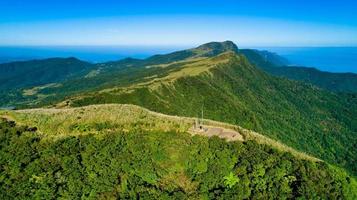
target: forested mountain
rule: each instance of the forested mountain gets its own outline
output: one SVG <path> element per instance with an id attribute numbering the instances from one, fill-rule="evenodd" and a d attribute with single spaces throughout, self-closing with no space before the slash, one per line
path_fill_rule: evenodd
<path id="1" fill-rule="evenodd" d="M 185 61 L 165 66 L 153 67 L 158 69 L 153 70 L 144 77 L 133 78 L 133 82 L 93 92 L 89 92 L 82 94 L 77 94 L 57 106 L 80 106 L 103 103 L 127 103 L 139 105 L 159 112 L 184 116 L 196 116 L 200 112 L 199 108 L 204 107 L 206 117 L 212 119 L 241 125 L 246 128 L 256 130 L 296 148 L 332 162 L 338 163 L 348 168 L 355 173 L 356 169 L 355 160 L 357 155 L 354 146 L 356 142 L 355 134 L 356 130 L 357 102 L 355 96 L 341 96 L 306 84 L 273 77 L 254 67 L 244 56 L 231 52 L 227 52 L 214 57 Z"/>
<path id="2" fill-rule="evenodd" d="M 69 62 L 70 66 L 65 64 L 66 59 L 53 59 L 24 62 L 9 63 L 2 66 L 4 70 L 10 71 L 1 84 L 0 89 L 0 97 L 2 100 L 0 106 L 25 106 L 36 104 L 39 102 L 57 100 L 79 92 L 90 91 L 121 85 L 130 84 L 134 81 L 142 81 L 141 79 L 149 74 L 154 75 L 166 70 L 151 66 L 164 65 L 170 62 L 181 61 L 187 59 L 193 59 L 208 56 L 214 56 L 226 51 L 231 50 L 237 52 L 237 46 L 229 41 L 220 43 L 214 42 L 205 44 L 195 48 L 176 52 L 165 55 L 155 55 L 146 59 L 141 59 L 127 58 L 122 60 L 111 62 L 95 64 L 94 65 L 71 58 L 70 61 L 78 61 L 78 63 Z M 60 71 L 57 76 L 57 70 L 61 70 L 68 71 L 67 68 L 76 72 L 72 74 L 67 74 Z M 20 68 L 17 73 L 11 74 L 13 66 L 17 66 L 15 68 Z M 35 69 L 26 74 L 22 73 L 28 69 Z M 15 76 L 10 79 L 10 75 Z M 21 79 L 24 75 L 24 80 Z M 60 68 L 65 67 L 65 69 Z"/>
<path id="3" fill-rule="evenodd" d="M 243 135 L 244 141 L 234 141 L 228 142 L 215 136 L 213 137 L 193 136 L 189 131 L 194 119 L 163 115 L 132 105 L 115 105 L 90 106 L 72 109 L 41 109 L 5 112 L 0 111 L 0 115 L 17 121 L 0 120 L 0 195 L 0 199 L 62 199 L 223 199 L 259 199 L 263 198 L 282 199 L 298 198 L 307 199 L 355 199 L 357 195 L 357 183 L 355 178 L 348 175 L 344 170 L 289 149 L 256 133 L 236 127 L 236 131 Z M 220 126 L 230 126 L 219 122 L 205 121 L 211 125 Z"/>
<path id="4" fill-rule="evenodd" d="M 339 92 L 356 93 L 357 91 L 357 74 L 351 73 L 335 73 L 325 72 L 318 70 L 314 68 L 302 67 L 295 66 L 291 67 L 285 66 L 287 67 L 279 67 L 269 68 L 268 72 L 275 75 L 295 80 L 303 81 L 331 91 Z"/>
<path id="5" fill-rule="evenodd" d="M 273 75 L 284 77 L 289 79 L 301 81 L 315 85 L 321 88 L 329 90 L 334 92 L 338 92 L 357 93 L 357 74 L 351 73 L 338 73 L 324 72 L 314 68 L 298 66 L 289 66 L 289 62 L 283 58 L 275 54 L 270 53 L 265 51 L 260 51 L 248 49 L 244 49 L 239 51 L 246 56 L 249 60 L 249 61 L 265 71 Z"/>
<path id="6" fill-rule="evenodd" d="M 80 77 L 81 76 L 93 67 L 93 65 L 89 63 L 79 60 L 75 58 L 50 58 L 52 59 L 26 61 L 6 63 L 0 64 L 0 90 L 5 90 L 18 88 L 22 88 L 34 86 L 44 85 L 49 83 L 53 83 L 63 81 L 70 78 Z"/>

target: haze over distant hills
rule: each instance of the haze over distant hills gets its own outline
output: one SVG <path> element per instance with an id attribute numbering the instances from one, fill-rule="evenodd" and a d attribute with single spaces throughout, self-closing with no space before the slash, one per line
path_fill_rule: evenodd
<path id="1" fill-rule="evenodd" d="M 0 46 L 0 63 L 15 61 L 21 61 L 35 59 L 43 59 L 57 57 L 75 57 L 84 61 L 97 63 L 100 62 L 105 62 L 122 59 L 127 57 L 144 58 L 157 54 L 160 54 L 172 52 L 178 49 L 186 49 L 188 46 L 162 46 L 158 45 L 146 46 L 135 45 L 129 46 L 108 46 L 99 46 L 92 45 L 84 46 L 50 46 Z"/>
<path id="2" fill-rule="evenodd" d="M 357 47 L 262 47 L 261 50 L 267 50 L 276 53 L 285 58 L 289 60 L 291 65 L 300 66 L 314 67 L 322 71 L 331 72 L 350 72 L 357 73 Z"/>
<path id="3" fill-rule="evenodd" d="M 158 46 L 153 45 L 149 46 L 41 46 L 33 46 L 23 47 L 19 46 L 7 47 L 0 47 L 0 63 L 16 61 L 21 61 L 35 59 L 57 57 L 74 57 L 89 62 L 105 62 L 117 60 L 127 57 L 139 58 L 142 59 L 155 54 L 163 54 L 172 52 L 178 49 L 185 49 L 189 46 Z M 357 73 L 357 47 L 255 47 L 252 49 L 265 50 L 276 53 L 288 60 L 290 65 L 301 66 L 314 67 L 322 71 L 331 72 L 352 72 Z"/>

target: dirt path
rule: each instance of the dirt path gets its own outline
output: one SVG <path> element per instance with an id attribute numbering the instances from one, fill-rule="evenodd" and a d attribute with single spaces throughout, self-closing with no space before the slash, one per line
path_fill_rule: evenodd
<path id="1" fill-rule="evenodd" d="M 227 140 L 228 141 L 244 141 L 243 137 L 241 134 L 234 130 L 220 127 L 204 125 L 200 128 L 195 128 L 194 126 L 189 129 L 189 133 L 190 133 L 193 135 L 200 135 L 210 137 L 214 136 L 218 136 L 219 138 L 223 138 Z"/>

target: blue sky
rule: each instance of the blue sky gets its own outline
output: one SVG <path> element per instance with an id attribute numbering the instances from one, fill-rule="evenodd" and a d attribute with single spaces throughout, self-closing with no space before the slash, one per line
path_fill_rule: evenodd
<path id="1" fill-rule="evenodd" d="M 133 46 L 138 45 L 187 46 L 212 41 L 232 40 L 241 46 L 357 46 L 357 1 L 349 0 L 331 0 L 319 1 L 315 0 L 269 1 L 247 0 L 243 1 L 223 0 L 214 1 L 210 0 L 184 1 L 172 0 L 168 1 L 120 0 L 116 1 L 104 0 L 63 0 L 59 1 L 31 0 L 0 0 L 0 45 L 126 45 Z"/>

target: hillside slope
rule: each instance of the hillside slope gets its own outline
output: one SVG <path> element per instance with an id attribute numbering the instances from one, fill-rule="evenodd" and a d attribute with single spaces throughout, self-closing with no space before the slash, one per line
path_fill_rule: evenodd
<path id="1" fill-rule="evenodd" d="M 159 112 L 184 116 L 197 116 L 203 107 L 206 118 L 237 124 L 243 127 L 255 130 L 298 149 L 312 154 L 318 157 L 347 168 L 352 174 L 357 174 L 356 158 L 357 106 L 356 95 L 337 94 L 309 85 L 300 82 L 274 77 L 264 72 L 257 67 L 263 68 L 268 63 L 274 68 L 275 64 L 270 63 L 269 58 L 274 60 L 274 56 L 267 57 L 269 62 L 266 62 L 260 54 L 249 54 L 257 57 L 252 57 L 240 50 L 230 41 L 222 43 L 209 43 L 196 48 L 164 55 L 154 56 L 145 60 L 127 59 L 117 62 L 98 64 L 95 69 L 84 76 L 61 82 L 57 85 L 22 89 L 11 94 L 7 93 L 1 102 L 17 103 L 21 106 L 28 106 L 32 107 L 49 106 L 65 107 L 107 103 L 127 103 L 139 105 Z"/>
<path id="2" fill-rule="evenodd" d="M 121 85 L 127 85 L 139 81 L 144 77 L 149 75 L 153 76 L 164 73 L 167 70 L 149 66 L 163 66 L 169 63 L 205 57 L 212 57 L 226 51 L 233 51 L 237 53 L 238 49 L 235 44 L 229 41 L 223 42 L 213 42 L 202 45 L 196 48 L 189 49 L 162 55 L 155 55 L 145 59 L 126 58 L 119 61 L 95 64 L 95 65 L 80 61 L 74 58 L 62 59 L 52 59 L 17 62 L 0 65 L 0 71 L 4 72 L 0 77 L 0 106 L 5 107 L 39 106 L 37 104 L 42 102 L 63 99 L 64 97 L 82 92 L 91 91 Z"/>
<path id="3" fill-rule="evenodd" d="M 122 198 L 159 199 L 259 199 L 263 198 L 348 199 L 356 198 L 357 181 L 344 171 L 331 165 L 312 159 L 256 133 L 231 125 L 205 120 L 205 122 L 215 126 L 235 127 L 238 132 L 244 135 L 245 141 L 227 142 L 216 137 L 191 136 L 187 131 L 194 119 L 169 116 L 152 112 L 133 105 L 96 105 L 86 107 L 63 109 L 41 109 L 0 112 L 0 116 L 8 119 L 0 119 L 0 177 L 1 199 L 22 198 L 56 198 L 75 199 L 79 198 L 102 199 Z"/>
<path id="4" fill-rule="evenodd" d="M 95 92 L 91 92 L 73 96 L 57 106 L 79 106 L 102 103 L 129 103 L 139 105 L 159 112 L 184 116 L 197 116 L 201 111 L 202 105 L 206 117 L 212 119 L 241 125 L 246 128 L 256 130 L 296 148 L 313 154 L 318 157 L 348 168 L 351 172 L 356 173 L 356 141 L 357 107 L 356 98 L 352 96 L 341 96 L 309 85 L 270 76 L 251 65 L 245 57 L 232 52 L 228 52 L 218 56 L 180 63 L 175 63 L 159 69 L 167 69 L 153 78 L 141 78 L 139 82 L 126 86 L 109 88 Z"/>
<path id="5" fill-rule="evenodd" d="M 325 72 L 318 70 L 314 68 L 303 67 L 299 67 L 295 66 L 296 67 L 277 67 L 269 69 L 268 72 L 277 76 L 285 77 L 290 79 L 302 81 L 312 84 L 331 91 L 339 92 L 343 92 L 356 93 L 357 91 L 357 74 L 351 73 L 335 73 Z"/>
<path id="6" fill-rule="evenodd" d="M 268 52 L 252 50 L 250 49 L 243 49 L 239 51 L 246 56 L 252 64 L 254 64 L 268 73 L 277 76 L 283 77 L 294 80 L 306 82 L 327 90 L 335 92 L 340 92 L 357 93 L 357 74 L 351 73 L 337 73 L 325 72 L 318 70 L 314 68 L 297 66 L 288 66 L 289 62 L 275 54 L 272 54 Z"/>
<path id="7" fill-rule="evenodd" d="M 46 138 L 51 138 L 55 139 L 67 136 L 75 136 L 91 134 L 96 134 L 105 129 L 113 131 L 118 130 L 129 130 L 138 127 L 143 130 L 158 131 L 166 131 L 186 132 L 192 135 L 200 135 L 210 137 L 204 132 L 197 134 L 197 132 L 191 132 L 197 118 L 184 117 L 167 115 L 160 113 L 154 112 L 139 106 L 127 104 L 100 104 L 74 108 L 65 108 L 61 109 L 49 108 L 29 109 L 14 111 L 6 111 L 0 112 L 4 118 L 8 118 L 22 124 L 28 124 L 36 127 L 42 132 L 46 132 Z M 260 144 L 268 145 L 283 152 L 289 152 L 297 158 L 316 162 L 321 160 L 295 150 L 285 145 L 253 131 L 245 129 L 239 126 L 211 120 L 202 119 L 203 127 L 216 127 L 230 129 L 235 131 L 242 136 L 242 141 L 248 141 L 252 140 Z M 228 137 L 223 136 L 222 138 L 231 141 Z"/>

